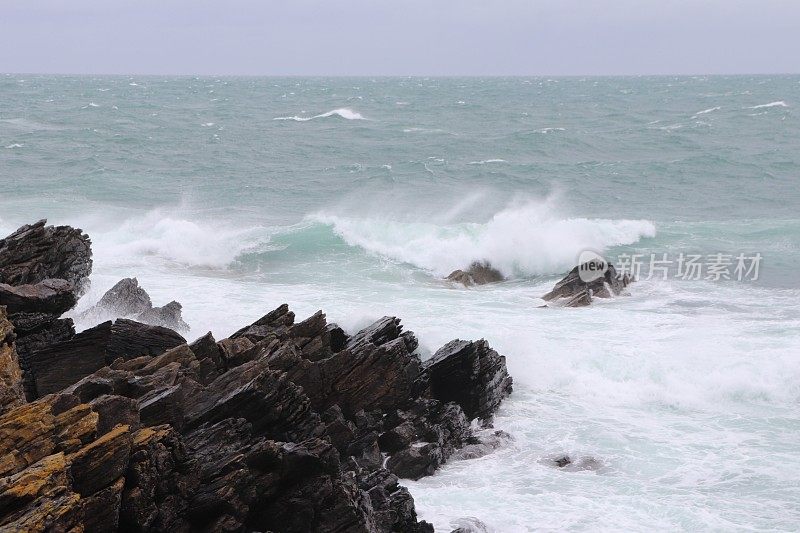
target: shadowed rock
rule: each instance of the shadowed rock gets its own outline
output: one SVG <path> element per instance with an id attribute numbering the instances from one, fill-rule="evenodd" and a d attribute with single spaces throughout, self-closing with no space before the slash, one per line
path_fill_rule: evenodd
<path id="1" fill-rule="evenodd" d="M 614 266 L 610 264 L 603 275 L 587 283 L 580 278 L 579 271 L 579 266 L 574 267 L 563 279 L 556 283 L 553 289 L 542 297 L 546 301 L 557 301 L 565 307 L 582 307 L 590 305 L 593 297 L 607 298 L 621 294 L 624 288 L 628 286 L 632 280 L 627 274 L 619 276 Z"/>
<path id="2" fill-rule="evenodd" d="M 46 313 L 58 316 L 75 306 L 77 299 L 73 284 L 63 279 L 47 279 L 39 283 L 13 286 L 0 282 L 0 305 L 6 306 L 9 313 Z"/>
<path id="3" fill-rule="evenodd" d="M 468 418 L 489 419 L 504 398 L 512 392 L 512 379 L 507 372 L 505 358 L 490 348 L 486 340 L 472 341 L 453 340 L 438 350 L 425 364 L 430 381 L 431 391 L 434 397 L 442 401 L 452 401 L 461 406 Z"/>
<path id="4" fill-rule="evenodd" d="M 48 279 L 62 279 L 72 283 L 78 296 L 85 290 L 92 267 L 91 241 L 81 230 L 66 226 L 46 226 L 46 220 L 40 220 L 34 224 L 23 226 L 13 233 L 0 241 L 0 283 L 15 285 L 35 284 Z"/>
<path id="5" fill-rule="evenodd" d="M 479 285 L 498 282 L 505 280 L 504 276 L 487 261 L 480 262 L 476 261 L 471 264 L 466 270 L 455 270 L 446 278 L 451 281 L 461 283 L 466 286 Z"/>
<path id="6" fill-rule="evenodd" d="M 103 367 L 112 363 L 117 358 L 128 359 L 143 355 L 157 355 L 172 347 L 185 343 L 185 339 L 175 332 L 166 328 L 151 326 L 124 319 L 120 319 L 113 323 L 109 321 L 79 333 L 72 339 L 48 346 L 31 354 L 29 359 L 30 371 L 37 397 L 59 391 Z"/>

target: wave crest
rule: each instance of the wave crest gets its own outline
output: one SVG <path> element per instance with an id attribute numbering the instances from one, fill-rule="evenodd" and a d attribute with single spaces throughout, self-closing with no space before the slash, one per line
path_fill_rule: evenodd
<path id="1" fill-rule="evenodd" d="M 348 120 L 367 120 L 361 114 L 349 108 L 339 108 L 327 112 L 309 117 L 294 116 L 276 117 L 272 120 L 305 122 L 310 121 L 315 119 L 332 117 L 336 116 Z"/>
<path id="2" fill-rule="evenodd" d="M 769 103 L 763 104 L 762 104 L 749 107 L 749 109 L 758 109 L 776 107 L 788 107 L 788 103 L 787 105 L 785 101 L 777 101 Z"/>
<path id="3" fill-rule="evenodd" d="M 551 274 L 558 273 L 573 267 L 581 250 L 592 249 L 601 253 L 612 246 L 633 244 L 643 237 L 654 237 L 656 232 L 654 224 L 647 220 L 567 218 L 559 218 L 547 203 L 528 203 L 523 205 L 509 207 L 497 213 L 486 224 L 468 223 L 441 225 L 428 222 L 402 222 L 369 218 L 348 217 L 321 213 L 313 216 L 313 220 L 327 224 L 348 244 L 382 256 L 412 264 L 441 276 L 478 260 L 488 260 L 506 276 Z"/>

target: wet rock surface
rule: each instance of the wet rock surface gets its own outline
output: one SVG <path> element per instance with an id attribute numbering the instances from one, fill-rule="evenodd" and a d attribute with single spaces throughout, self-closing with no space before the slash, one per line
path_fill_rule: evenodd
<path id="1" fill-rule="evenodd" d="M 505 280 L 504 276 L 487 261 L 475 261 L 465 270 L 457 269 L 447 276 L 447 280 L 463 284 L 464 286 L 481 285 L 492 283 L 500 282 Z"/>
<path id="2" fill-rule="evenodd" d="M 594 298 L 608 298 L 619 295 L 633 280 L 626 274 L 620 276 L 613 265 L 609 264 L 604 274 L 587 283 L 580 278 L 579 271 L 579 266 L 574 267 L 563 279 L 556 283 L 553 289 L 542 297 L 546 301 L 551 301 L 565 307 L 584 307 L 590 305 Z"/>
<path id="3" fill-rule="evenodd" d="M 165 327 L 181 332 L 189 331 L 189 326 L 182 320 L 182 307 L 180 303 L 173 301 L 161 307 L 153 306 L 150 296 L 139 284 L 137 278 L 124 278 L 107 291 L 95 305 L 81 314 L 81 319 L 94 323 L 117 318 L 127 318 L 151 325 Z"/>
<path id="4" fill-rule="evenodd" d="M 41 220 L 33 224 L 23 226 L 13 233 L 0 241 L 0 283 L 16 286 L 39 283 L 47 279 L 62 279 L 73 284 L 79 296 L 87 286 L 92 267 L 90 238 L 80 230 L 67 226 L 46 226 L 46 220 Z"/>

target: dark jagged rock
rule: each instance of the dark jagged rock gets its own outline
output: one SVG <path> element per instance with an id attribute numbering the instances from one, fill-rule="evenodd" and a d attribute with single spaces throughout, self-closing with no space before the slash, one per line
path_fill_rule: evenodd
<path id="1" fill-rule="evenodd" d="M 23 226 L 13 233 L 0 241 L 0 282 L 14 286 L 39 283 L 47 279 L 63 279 L 73 284 L 78 295 L 86 288 L 92 267 L 91 252 L 91 241 L 81 230 L 66 226 L 46 226 L 46 220 L 41 220 L 34 224 Z"/>
<path id="2" fill-rule="evenodd" d="M 432 533 L 433 527 L 417 519 L 413 499 L 397 477 L 416 478 L 430 474 L 460 450 L 481 444 L 470 427 L 470 419 L 496 408 L 493 393 L 510 384 L 503 360 L 482 341 L 447 352 L 433 373 L 414 353 L 418 340 L 393 317 L 386 317 L 350 337 L 328 324 L 321 312 L 297 324 L 285 305 L 229 338 L 217 343 L 210 333 L 188 345 L 172 331 L 168 338 L 180 344 L 165 350 L 147 345 L 154 335 L 147 326 L 123 320 L 106 323 L 75 336 L 73 340 L 34 353 L 35 359 L 45 352 L 36 377 L 53 390 L 66 373 L 79 380 L 60 393 L 12 407 L 0 417 L 0 528 L 111 531 L 319 531 Z M 477 392 L 460 399 L 471 414 L 457 402 L 437 397 L 430 376 Z M 477 370 L 464 372 L 448 363 L 469 361 Z M 84 374 L 85 369 L 99 363 L 101 367 Z"/>
<path id="3" fill-rule="evenodd" d="M 283 304 L 252 324 L 235 332 L 230 338 L 234 339 L 244 337 L 255 343 L 265 338 L 268 334 L 285 331 L 294 323 L 294 313 L 290 311 L 287 304 Z"/>
<path id="4" fill-rule="evenodd" d="M 95 322 L 118 318 L 129 318 L 150 325 L 159 326 L 183 332 L 188 331 L 190 327 L 182 320 L 182 307 L 180 303 L 173 301 L 161 307 L 154 307 L 148 294 L 138 283 L 137 278 L 124 278 L 105 293 L 98 303 L 81 314 L 81 319 Z"/>
<path id="5" fill-rule="evenodd" d="M 431 390 L 434 397 L 442 401 L 452 401 L 459 404 L 469 418 L 489 419 L 504 398 L 510 394 L 512 389 L 512 379 L 507 373 L 505 358 L 490 348 L 486 340 L 472 341 L 453 340 L 438 350 L 425 364 L 430 380 Z"/>
<path id="6" fill-rule="evenodd" d="M 593 297 L 608 298 L 620 294 L 633 280 L 626 274 L 620 276 L 613 265 L 608 264 L 607 269 L 602 275 L 587 283 L 580 278 L 579 271 L 580 266 L 575 267 L 561 280 L 555 285 L 553 289 L 542 297 L 546 301 L 560 300 L 565 307 L 584 307 L 590 305 Z"/>
<path id="7" fill-rule="evenodd" d="M 74 324 L 72 318 L 57 318 L 53 315 L 45 313 L 16 313 L 8 317 L 13 323 L 18 336 L 17 341 L 17 350 L 21 357 L 26 357 L 30 354 L 45 347 L 74 337 L 75 333 Z"/>
<path id="8" fill-rule="evenodd" d="M 72 283 L 62 279 L 47 279 L 39 283 L 14 286 L 0 283 L 0 305 L 6 306 L 9 313 L 46 313 L 58 316 L 75 306 L 77 299 Z"/>
<path id="9" fill-rule="evenodd" d="M 29 356 L 30 370 L 37 397 L 59 391 L 88 375 L 111 363 L 118 358 L 128 359 L 142 355 L 157 355 L 172 347 L 185 343 L 185 339 L 172 330 L 156 326 L 150 326 L 129 320 L 120 319 L 115 322 L 106 322 L 78 334 L 72 339 L 51 345 L 35 352 Z"/>
<path id="10" fill-rule="evenodd" d="M 457 269 L 447 276 L 447 280 L 460 283 L 466 286 L 479 285 L 500 282 L 506 280 L 500 271 L 496 269 L 487 261 L 475 261 L 465 270 Z"/>

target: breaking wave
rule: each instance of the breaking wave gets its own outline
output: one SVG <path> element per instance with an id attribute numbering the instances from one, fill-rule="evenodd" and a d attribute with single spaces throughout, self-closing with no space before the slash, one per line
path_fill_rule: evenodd
<path id="1" fill-rule="evenodd" d="M 367 120 L 361 114 L 349 108 L 339 108 L 327 112 L 309 117 L 294 116 L 276 117 L 272 120 L 283 120 L 303 122 L 321 118 L 326 118 L 336 116 L 348 120 Z"/>
<path id="2" fill-rule="evenodd" d="M 647 220 L 568 218 L 560 218 L 548 203 L 531 202 L 520 206 L 510 206 L 497 213 L 487 223 L 462 223 L 443 225 L 427 222 L 402 222 L 372 218 L 360 218 L 321 213 L 309 218 L 329 225 L 348 245 L 360 247 L 368 252 L 408 263 L 443 276 L 476 260 L 488 260 L 506 276 L 550 274 L 558 273 L 573 267 L 580 252 L 589 248 L 601 252 L 613 246 L 633 244 L 644 237 L 654 237 L 656 232 L 654 224 Z"/>

